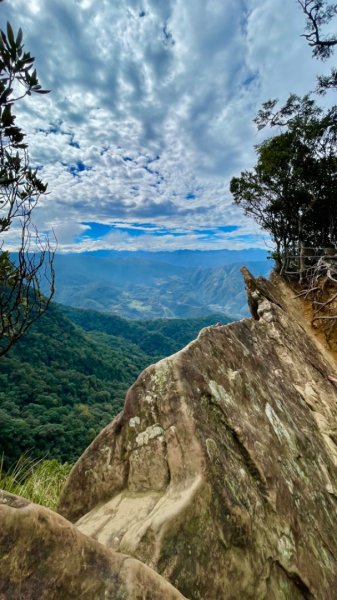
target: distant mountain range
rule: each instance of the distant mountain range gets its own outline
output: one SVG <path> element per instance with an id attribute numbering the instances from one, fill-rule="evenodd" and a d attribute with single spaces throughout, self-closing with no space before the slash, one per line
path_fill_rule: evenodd
<path id="1" fill-rule="evenodd" d="M 248 315 L 244 286 L 240 270 L 241 266 L 245 265 L 256 275 L 268 275 L 272 265 L 266 258 L 266 252 L 258 249 L 239 251 L 222 250 L 218 251 L 194 251 L 184 250 L 173 252 L 135 252 L 117 251 L 74 254 L 57 254 L 55 262 L 56 274 L 56 290 L 55 301 L 70 306 L 106 312 L 130 319 L 179 318 L 190 318 L 203 317 L 215 312 L 228 315 L 234 319 L 241 318 Z"/>

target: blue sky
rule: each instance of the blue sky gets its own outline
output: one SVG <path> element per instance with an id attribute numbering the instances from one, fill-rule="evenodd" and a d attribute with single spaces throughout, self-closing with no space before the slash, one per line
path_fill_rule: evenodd
<path id="1" fill-rule="evenodd" d="M 329 71 L 329 65 L 314 61 L 303 37 L 304 20 L 295 0 L 99 0 L 5 0 L 0 7 L 1 27 L 9 19 L 14 29 L 22 26 L 26 47 L 36 58 L 36 66 L 42 85 L 53 92 L 47 96 L 33 97 L 21 103 L 18 119 L 27 133 L 32 163 L 41 167 L 41 175 L 49 185 L 49 192 L 35 212 L 35 221 L 41 232 L 54 228 L 60 251 L 77 251 L 101 249 L 205 249 L 265 247 L 265 238 L 255 223 L 244 216 L 239 208 L 233 205 L 228 188 L 230 178 L 254 164 L 254 145 L 260 140 L 252 121 L 263 101 L 276 97 L 283 101 L 290 92 L 302 94 L 315 87 L 315 74 Z"/>

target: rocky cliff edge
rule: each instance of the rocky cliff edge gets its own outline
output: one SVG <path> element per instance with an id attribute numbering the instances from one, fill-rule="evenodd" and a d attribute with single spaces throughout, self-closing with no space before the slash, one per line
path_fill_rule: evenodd
<path id="1" fill-rule="evenodd" d="M 267 600 L 337 599 L 337 366 L 304 319 L 299 301 L 294 299 L 281 281 L 254 280 L 246 270 L 245 279 L 253 318 L 223 326 L 219 325 L 202 330 L 198 339 L 176 354 L 146 369 L 128 392 L 123 412 L 101 432 L 73 468 L 62 495 L 59 512 L 77 524 L 78 529 L 111 550 L 129 554 L 155 569 L 191 600 Z"/>

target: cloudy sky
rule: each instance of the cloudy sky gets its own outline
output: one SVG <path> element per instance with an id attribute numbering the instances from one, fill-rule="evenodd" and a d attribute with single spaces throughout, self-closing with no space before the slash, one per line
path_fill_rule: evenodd
<path id="1" fill-rule="evenodd" d="M 54 229 L 61 251 L 78 251 L 108 248 L 123 249 L 163 249 L 192 248 L 205 249 L 265 247 L 264 237 L 255 224 L 243 216 L 240 209 L 233 206 L 228 187 L 230 178 L 254 164 L 254 145 L 260 141 L 252 121 L 262 102 L 272 97 L 284 100 L 290 92 L 302 94 L 315 87 L 315 75 L 330 69 L 314 60 L 303 38 L 304 20 L 295 0 L 99 0 L 5 0 L 0 6 L 1 28 L 9 20 L 15 30 L 22 26 L 26 48 L 36 57 L 36 65 L 41 84 L 52 91 L 48 96 L 32 97 L 20 107 L 19 119 L 28 136 L 32 164 L 41 167 L 41 176 L 48 182 L 50 194 L 42 199 L 34 218 L 40 230 Z"/>

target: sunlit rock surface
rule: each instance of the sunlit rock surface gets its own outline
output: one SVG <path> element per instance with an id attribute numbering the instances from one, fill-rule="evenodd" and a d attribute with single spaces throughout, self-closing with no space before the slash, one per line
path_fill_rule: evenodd
<path id="1" fill-rule="evenodd" d="M 292 600 L 337 598 L 337 390 L 331 378 L 337 376 L 335 366 L 309 333 L 295 302 L 281 295 L 280 284 L 274 286 L 264 280 L 254 280 L 244 272 L 253 318 L 227 325 L 204 329 L 196 340 L 180 352 L 148 368 L 129 391 L 123 413 L 104 429 L 75 465 L 63 492 L 59 509 L 64 516 L 77 523 L 79 529 L 109 548 L 130 554 L 154 568 L 191 600 L 240 599 Z"/>
<path id="2" fill-rule="evenodd" d="M 161 577 L 146 566 L 133 558 L 108 550 L 92 539 L 82 534 L 76 527 L 54 512 L 28 502 L 22 498 L 0 491 L 0 600 L 164 600 L 183 600 L 183 596 Z"/>

